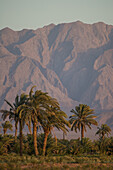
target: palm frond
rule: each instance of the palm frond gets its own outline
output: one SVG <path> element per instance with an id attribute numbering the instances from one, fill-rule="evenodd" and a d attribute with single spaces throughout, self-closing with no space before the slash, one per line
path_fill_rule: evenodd
<path id="1" fill-rule="evenodd" d="M 6 99 L 4 101 L 13 109 L 15 108 L 10 104 L 12 103 L 8 102 Z"/>

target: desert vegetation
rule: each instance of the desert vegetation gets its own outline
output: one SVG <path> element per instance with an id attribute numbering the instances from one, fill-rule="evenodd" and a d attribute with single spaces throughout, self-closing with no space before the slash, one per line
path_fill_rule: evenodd
<path id="1" fill-rule="evenodd" d="M 0 134 L 0 168 L 10 168 L 14 169 L 21 168 L 25 169 L 29 167 L 34 169 L 38 168 L 39 169 L 74 169 L 75 167 L 79 169 L 83 168 L 87 169 L 92 167 L 96 167 L 100 169 L 108 169 L 113 168 L 113 137 L 109 137 L 111 130 L 109 126 L 105 124 L 102 124 L 101 127 L 97 127 L 97 131 L 95 135 L 98 135 L 98 139 L 93 141 L 90 139 L 84 137 L 84 132 L 87 132 L 87 127 L 91 129 L 91 125 L 99 125 L 95 119 L 94 110 L 88 106 L 84 104 L 80 104 L 71 110 L 72 115 L 68 118 L 67 114 L 61 110 L 60 106 L 57 100 L 48 95 L 48 93 L 43 92 L 40 90 L 36 90 L 34 93 L 34 85 L 28 94 L 17 95 L 13 104 L 6 100 L 5 101 L 9 106 L 9 110 L 0 110 L 4 123 L 2 123 L 0 127 L 3 128 L 4 134 Z M 55 129 L 61 130 L 64 134 L 68 133 L 70 127 L 76 134 L 77 130 L 81 131 L 81 138 L 68 140 L 64 139 L 57 139 L 55 133 Z M 7 135 L 7 129 L 12 130 L 12 122 L 14 122 L 15 131 L 15 135 Z M 23 130 L 25 125 L 27 126 L 29 131 L 27 135 L 23 135 Z M 42 128 L 43 133 L 36 133 Z M 19 135 L 17 135 L 18 125 L 19 127 Z M 6 118 L 10 120 L 6 122 Z"/>

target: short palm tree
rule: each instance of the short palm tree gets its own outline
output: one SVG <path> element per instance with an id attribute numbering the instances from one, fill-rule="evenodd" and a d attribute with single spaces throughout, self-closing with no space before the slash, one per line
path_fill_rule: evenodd
<path id="1" fill-rule="evenodd" d="M 74 115 L 70 116 L 70 123 L 72 124 L 71 127 L 72 132 L 74 128 L 76 133 L 78 128 L 79 132 L 81 129 L 81 142 L 82 144 L 82 140 L 84 137 L 84 130 L 86 133 L 86 126 L 88 126 L 91 130 L 91 125 L 96 125 L 97 127 L 97 121 L 93 119 L 97 117 L 92 114 L 94 114 L 94 110 L 92 109 L 88 106 L 84 104 L 79 104 L 79 106 L 76 106 L 74 111 L 74 109 L 71 110 L 72 113 L 74 113 Z"/>
<path id="2" fill-rule="evenodd" d="M 108 136 L 109 135 L 111 131 L 110 127 L 106 124 L 102 124 L 101 127 L 96 127 L 98 128 L 98 132 L 97 130 L 96 135 L 98 134 L 100 137 L 101 138 L 104 140 L 106 134 Z"/>
<path id="3" fill-rule="evenodd" d="M 13 128 L 12 124 L 8 121 L 4 121 L 6 122 L 2 123 L 3 130 L 4 134 L 5 135 L 8 129 L 12 131 L 13 129 L 11 128 Z"/>
<path id="4" fill-rule="evenodd" d="M 2 117 L 4 121 L 8 116 L 9 120 L 13 121 L 12 120 L 16 121 L 15 122 L 15 140 L 17 137 L 17 130 L 18 124 L 18 120 L 16 112 L 16 106 L 11 104 L 11 103 L 6 100 L 5 101 L 10 107 L 10 109 L 8 110 L 0 110 L 1 114 L 2 112 Z M 15 101 L 16 99 L 16 98 L 19 96 L 16 96 Z M 16 103 L 15 102 L 15 104 L 16 104 Z"/>

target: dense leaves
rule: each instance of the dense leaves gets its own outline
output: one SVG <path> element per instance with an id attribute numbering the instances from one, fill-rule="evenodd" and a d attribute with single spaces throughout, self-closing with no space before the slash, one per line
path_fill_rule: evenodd
<path id="1" fill-rule="evenodd" d="M 103 139 L 105 140 L 103 141 L 100 139 L 92 141 L 88 138 L 84 138 L 82 144 L 81 143 L 80 139 L 74 139 L 68 140 L 58 139 L 57 142 L 57 146 L 54 137 L 50 134 L 48 137 L 47 142 L 46 153 L 44 154 L 49 155 L 85 155 L 99 155 L 104 154 L 109 155 L 113 155 L 113 137 Z M 19 136 L 18 135 L 16 142 L 14 136 L 10 135 L 0 135 L 0 152 L 1 156 L 3 154 L 16 153 L 18 154 L 20 149 L 19 138 Z M 31 155 L 35 154 L 33 144 L 33 136 L 29 134 L 25 136 L 23 136 L 23 153 L 26 154 Z M 43 147 L 44 137 L 44 133 L 40 133 L 42 134 L 38 134 L 37 139 L 37 145 L 39 153 L 39 155 L 42 155 L 43 153 Z"/>

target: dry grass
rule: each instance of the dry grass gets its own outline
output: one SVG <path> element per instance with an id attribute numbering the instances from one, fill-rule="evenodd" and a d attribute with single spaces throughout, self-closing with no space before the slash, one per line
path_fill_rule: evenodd
<path id="1" fill-rule="evenodd" d="M 88 170 L 92 169 L 96 170 L 112 170 L 113 168 L 113 156 L 107 156 L 101 157 L 103 156 L 98 157 L 94 156 L 90 157 L 86 156 L 65 156 L 48 156 L 44 157 L 40 156 L 36 157 L 33 155 L 31 156 L 27 155 L 23 155 L 21 158 L 19 155 L 15 154 L 6 154 L 8 155 L 4 155 L 0 156 L 0 170 L 16 170 L 23 169 L 21 170 L 27 169 L 34 170 L 38 169 L 39 170 L 63 170 L 67 169 L 72 170 L 76 169 L 77 170 L 81 170 L 83 169 Z"/>

